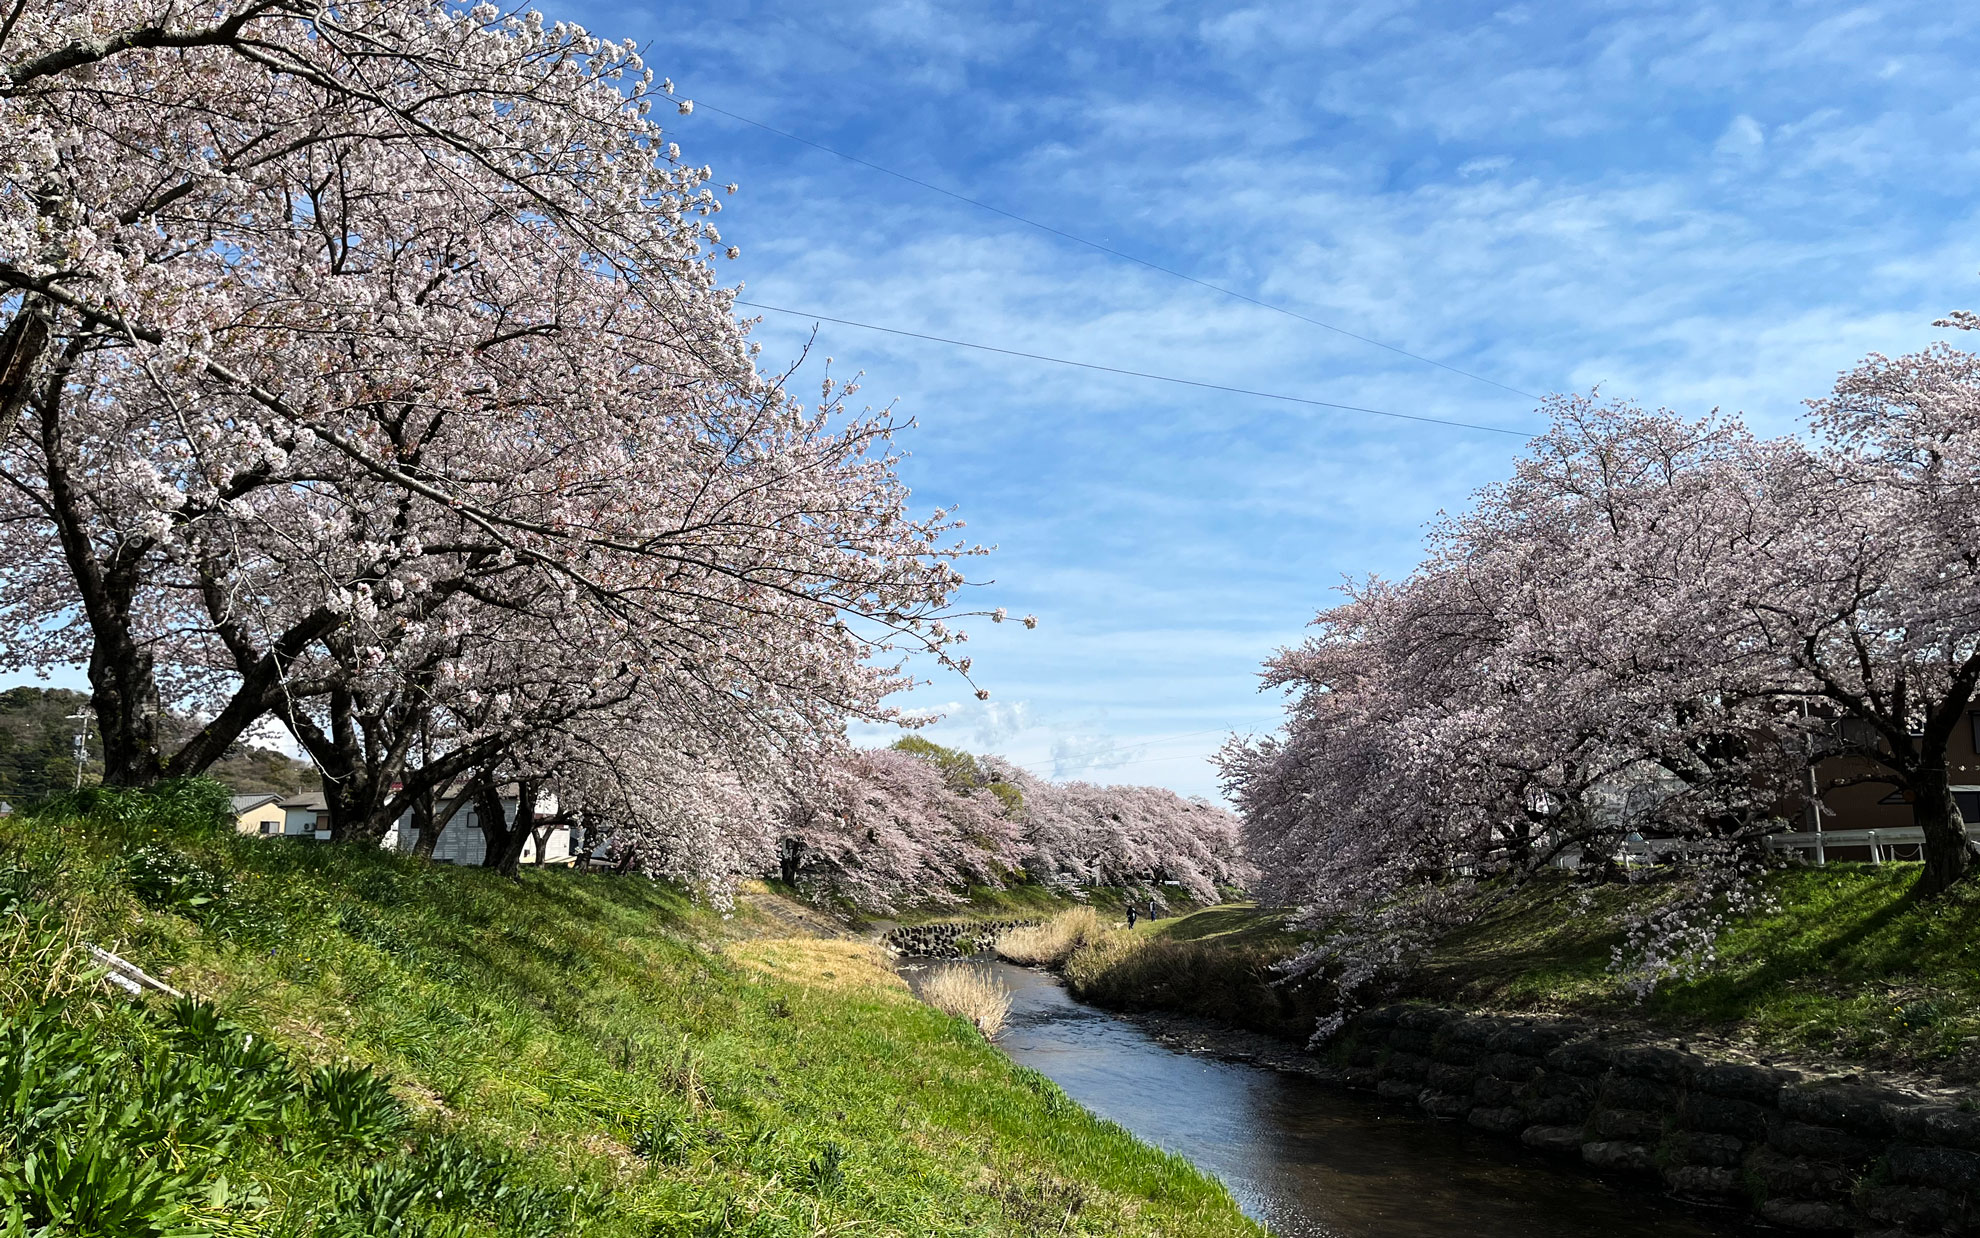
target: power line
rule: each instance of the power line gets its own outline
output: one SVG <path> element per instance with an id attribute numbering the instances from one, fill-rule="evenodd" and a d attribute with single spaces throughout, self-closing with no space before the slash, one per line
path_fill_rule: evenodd
<path id="1" fill-rule="evenodd" d="M 1490 378 L 1332 324 L 1117 249 L 856 156 L 697 99 L 693 105 L 753 127 L 1063 239 L 1262 308 L 1537 402 L 1543 397 Z"/>
<path id="2" fill-rule="evenodd" d="M 1527 438 L 1533 437 L 1533 432 L 1371 408 L 1134 370 L 1006 348 L 839 318 L 739 299 L 734 303 L 740 306 L 924 341 L 1106 373 L 1334 410 L 1365 414 Z"/>

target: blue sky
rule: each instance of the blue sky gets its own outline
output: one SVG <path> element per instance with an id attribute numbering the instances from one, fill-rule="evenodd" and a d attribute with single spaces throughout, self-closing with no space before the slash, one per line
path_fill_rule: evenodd
<path id="1" fill-rule="evenodd" d="M 1247 6 L 739 2 L 697 7 L 555 0 L 545 13 L 648 45 L 648 61 L 689 97 L 1531 393 L 1591 387 L 1696 414 L 1719 405 L 1780 431 L 1856 357 L 1909 350 L 1941 336 L 1932 319 L 1980 303 L 1978 11 L 1941 3 L 1546 4 L 1300 3 Z M 998 544 L 980 602 L 1039 614 L 1040 630 L 974 625 L 971 648 L 989 705 L 940 678 L 908 703 L 949 714 L 930 737 L 1008 755 L 1038 772 L 1215 792 L 1207 757 L 1227 731 L 1270 727 L 1276 702 L 1255 692 L 1259 660 L 1300 634 L 1344 576 L 1407 571 L 1429 520 L 1508 468 L 1519 438 L 1298 407 L 1020 361 L 825 324 L 813 355 L 865 374 L 863 396 L 916 417 L 905 473 L 926 505 L 959 506 L 976 539 Z M 723 268 L 755 300 L 837 317 L 1196 379 L 1496 426 L 1534 428 L 1533 401 L 1120 261 L 699 108 L 674 126 L 686 157 L 741 185 L 719 222 L 743 256 Z M 758 332 L 772 362 L 796 355 L 811 322 L 770 314 Z"/>
<path id="2" fill-rule="evenodd" d="M 1980 300 L 1975 91 L 1980 19 L 1962 5 L 1296 4 L 1218 7 L 1149 3 L 970 5 L 907 1 L 881 4 L 735 3 L 705 8 L 575 2 L 549 11 L 650 45 L 649 61 L 686 96 L 1529 392 L 1602 388 L 1695 414 L 1720 405 L 1778 431 L 1859 355 L 1912 349 L 1941 336 L 1932 319 Z M 989 706 L 938 680 L 914 702 L 949 713 L 932 737 L 1007 754 L 1039 772 L 1215 791 L 1206 757 L 1226 731 L 1270 726 L 1276 702 L 1255 692 L 1259 660 L 1301 631 L 1343 576 L 1407 571 L 1427 521 L 1506 469 L 1520 439 L 1317 410 L 1005 359 L 824 324 L 818 352 L 866 373 L 864 395 L 917 417 L 907 476 L 928 503 L 958 504 L 978 538 L 998 544 L 985 600 L 1040 615 L 1038 632 L 978 625 L 971 642 Z M 1532 401 L 1122 262 L 700 109 L 676 125 L 685 154 L 742 185 L 721 221 L 743 256 L 727 267 L 753 300 L 849 319 L 1203 380 L 1492 425 L 1533 427 Z M 759 334 L 773 358 L 794 353 L 810 323 L 768 314 Z"/>

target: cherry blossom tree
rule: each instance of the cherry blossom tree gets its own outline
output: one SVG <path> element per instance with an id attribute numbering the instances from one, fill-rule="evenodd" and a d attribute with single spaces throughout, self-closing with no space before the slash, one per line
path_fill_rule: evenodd
<path id="1" fill-rule="evenodd" d="M 1020 825 L 1006 812 L 1006 801 L 983 789 L 958 788 L 934 759 L 898 749 L 852 751 L 835 764 L 823 786 L 792 809 L 779 844 L 780 875 L 787 882 L 873 910 L 889 911 L 910 900 L 954 900 L 970 884 L 998 888 L 1020 859 Z"/>
<path id="2" fill-rule="evenodd" d="M 1728 604 L 1750 587 L 1752 534 L 1777 451 L 1719 417 L 1695 422 L 1588 397 L 1553 402 L 1554 430 L 1536 440 L 1509 480 L 1480 491 L 1470 509 L 1432 529 L 1429 558 L 1407 581 L 1350 584 L 1347 602 L 1317 618 L 1318 635 L 1268 662 L 1265 683 L 1290 695 L 1283 735 L 1227 747 L 1224 780 L 1246 823 L 1247 849 L 1264 871 L 1265 895 L 1300 907 L 1325 933 L 1300 966 L 1331 969 L 1344 991 L 1380 983 L 1503 886 L 1480 886 L 1475 877 L 1528 875 L 1565 859 L 1604 865 L 1632 838 L 1646 838 L 1699 876 L 1687 925 L 1713 921 L 1748 897 L 1754 865 L 1804 762 L 1799 713 L 1780 698 L 1779 664 L 1765 652 L 1755 622 Z M 1658 942 L 1632 960 L 1656 974 L 1685 963 Z M 1685 937 L 1694 955 L 1710 936 Z"/>
<path id="3" fill-rule="evenodd" d="M 914 518 L 895 472 L 892 414 L 846 411 L 852 388 L 830 382 L 809 408 L 763 373 L 708 259 L 722 249 L 709 170 L 685 164 L 652 115 L 667 93 L 629 48 L 532 15 L 385 0 L 327 9 L 285 0 L 242 0 L 195 10 L 137 0 L 88 4 L 27 0 L 0 26 L 0 314 L 0 480 L 6 481 L 0 602 L 17 664 L 88 658 L 112 782 L 199 771 L 259 717 L 279 717 L 324 767 L 338 837 L 376 837 L 396 815 L 474 771 L 537 767 L 551 739 L 585 748 L 637 717 L 666 727 L 669 747 L 631 744 L 583 769 L 649 789 L 733 732 L 738 747 L 803 754 L 849 719 L 890 720 L 904 654 L 921 651 L 967 675 L 949 602 L 961 580 L 947 514 Z M 754 795 L 733 771 L 683 781 L 695 795 L 621 795 L 627 821 L 646 821 L 651 868 L 671 871 L 716 802 L 733 807 Z M 203 705 L 212 721 L 179 751 L 161 752 L 155 721 L 160 695 Z"/>
<path id="4" fill-rule="evenodd" d="M 1316 636 L 1268 661 L 1264 683 L 1289 695 L 1281 734 L 1228 745 L 1222 757 L 1226 791 L 1239 808 L 1264 897 L 1298 906 L 1323 933 L 1300 967 L 1330 969 L 1345 991 L 1377 983 L 1507 885 L 1475 878 L 1529 874 L 1569 856 L 1599 863 L 1638 838 L 1685 875 L 1689 895 L 1663 903 L 1635 929 L 1630 965 L 1645 983 L 1709 957 L 1715 929 L 1752 900 L 1767 837 L 1805 804 L 1810 760 L 1839 753 L 1861 759 L 1855 776 L 1910 791 L 1927 844 L 1918 895 L 1936 894 L 1966 871 L 1969 851 L 1944 765 L 1947 741 L 1970 707 L 1980 672 L 1973 445 L 1980 361 L 1951 349 L 1895 360 L 1873 357 L 1810 407 L 1815 441 L 1754 439 L 1734 418 L 1683 419 L 1582 396 L 1552 401 L 1553 424 L 1501 482 L 1431 530 L 1428 558 L 1406 581 L 1350 584 L 1346 603 L 1319 615 Z"/>
<path id="5" fill-rule="evenodd" d="M 1873 356 L 1841 378 L 1830 396 L 1810 403 L 1816 446 L 1779 453 L 1748 588 L 1738 600 L 1785 668 L 1783 691 L 1812 702 L 1817 716 L 1836 722 L 1824 739 L 1824 752 L 1860 759 L 1870 771 L 1856 777 L 1891 785 L 1906 793 L 1924 837 L 1924 867 L 1915 892 L 1922 897 L 1941 893 L 1974 869 L 1973 851 L 1951 789 L 1946 746 L 1973 706 L 1980 677 L 1980 358 L 1943 345 L 1907 357 Z"/>
<path id="6" fill-rule="evenodd" d="M 1138 885 L 1177 882 L 1192 899 L 1215 902 L 1222 887 L 1246 885 L 1253 875 L 1241 851 L 1236 817 L 1200 798 L 1186 798 L 1164 788 L 1137 786 L 1106 786 L 1080 781 L 1050 783 L 992 758 L 989 763 L 1002 780 L 1015 786 L 1023 797 L 1024 869 L 1038 880 L 1073 885 Z"/>

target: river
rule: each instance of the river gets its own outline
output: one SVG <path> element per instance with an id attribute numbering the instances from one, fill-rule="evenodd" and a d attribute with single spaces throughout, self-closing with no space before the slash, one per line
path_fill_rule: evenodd
<path id="1" fill-rule="evenodd" d="M 1436 1122 L 1406 1107 L 1346 1092 L 1301 1076 L 1176 1052 L 1125 1020 L 1074 1000 L 1050 974 L 980 958 L 971 965 L 988 969 L 1014 994 L 1011 1015 L 997 1043 L 1014 1061 L 1042 1072 L 1087 1110 L 1121 1125 L 1146 1142 L 1180 1154 L 1223 1181 L 1246 1212 L 1283 1238 L 1407 1238 L 1458 1235 L 1480 1238 L 1697 1238 L 1746 1232 L 1741 1219 L 1682 1207 L 1653 1192 L 1614 1185 L 1455 1122 Z M 915 960 L 903 968 L 912 984 L 927 963 Z"/>

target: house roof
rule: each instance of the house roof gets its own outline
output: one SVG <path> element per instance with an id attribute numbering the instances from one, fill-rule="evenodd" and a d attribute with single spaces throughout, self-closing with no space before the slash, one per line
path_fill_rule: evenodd
<path id="1" fill-rule="evenodd" d="M 261 793 L 253 794 L 235 795 L 231 797 L 232 810 L 237 814 L 244 813 L 269 804 L 280 802 L 283 797 L 278 793 Z"/>
<path id="2" fill-rule="evenodd" d="M 327 811 L 327 799 L 322 791 L 295 794 L 281 800 L 282 807 L 304 810 Z"/>

